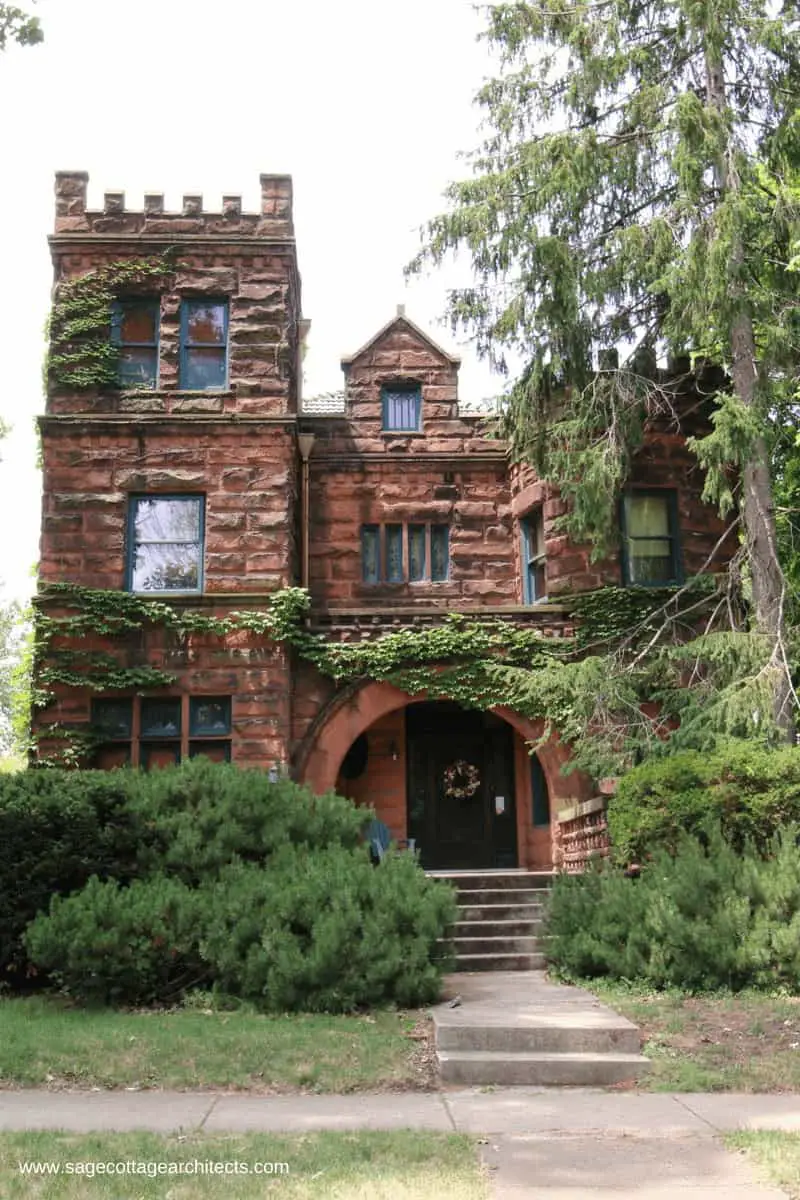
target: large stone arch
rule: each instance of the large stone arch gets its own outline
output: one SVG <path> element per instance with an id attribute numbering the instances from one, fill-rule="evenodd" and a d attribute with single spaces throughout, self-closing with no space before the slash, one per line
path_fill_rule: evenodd
<path id="1" fill-rule="evenodd" d="M 368 682 L 343 696 L 336 697 L 319 716 L 309 737 L 309 742 L 297 765 L 297 779 L 319 794 L 334 788 L 342 761 L 354 740 L 382 717 L 400 708 L 429 699 L 426 693 L 412 695 L 387 682 Z M 586 780 L 578 772 L 565 777 L 560 770 L 569 758 L 569 750 L 554 736 L 536 750 L 544 772 L 554 810 L 586 796 Z M 491 710 L 516 730 L 526 742 L 538 741 L 545 724 L 541 721 L 533 721 L 504 706 L 499 706 Z"/>

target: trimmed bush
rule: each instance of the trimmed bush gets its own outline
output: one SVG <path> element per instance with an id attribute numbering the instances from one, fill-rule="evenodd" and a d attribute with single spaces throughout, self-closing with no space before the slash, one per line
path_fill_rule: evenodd
<path id="1" fill-rule="evenodd" d="M 267 871 L 243 865 L 229 868 L 220 879 L 202 948 L 222 989 L 274 1011 L 346 1012 L 369 1005 L 391 1003 L 410 1007 L 433 1001 L 439 994 L 442 970 L 449 964 L 447 952 L 437 941 L 456 917 L 456 903 L 451 889 L 426 878 L 409 855 L 388 855 L 376 869 L 364 849 L 331 848 L 315 852 L 299 847 L 288 847 L 275 855 Z"/>
<path id="2" fill-rule="evenodd" d="M 46 909 L 53 894 L 68 894 L 83 887 L 92 875 L 126 882 L 138 875 L 139 824 L 129 804 L 129 781 L 125 772 L 29 771 L 0 776 L 0 971 L 2 978 L 21 983 L 27 974 L 27 961 L 21 939 L 26 926 L 39 910 Z"/>
<path id="3" fill-rule="evenodd" d="M 131 808 L 143 833 L 139 854 L 139 874 L 145 876 L 154 871 L 170 871 L 192 886 L 200 884 L 235 860 L 261 865 L 266 864 L 276 849 L 290 843 L 313 849 L 332 846 L 356 847 L 364 824 L 374 814 L 333 793 L 317 796 L 308 789 L 289 781 L 270 782 L 264 771 L 196 759 L 179 767 L 145 773 L 128 771 Z"/>
<path id="4" fill-rule="evenodd" d="M 609 864 L 585 876 L 556 878 L 547 916 L 547 951 L 549 962 L 564 975 L 639 980 L 661 989 L 672 986 L 689 989 L 800 986 L 800 855 L 798 851 L 798 827 L 791 826 L 775 835 L 764 853 L 748 842 L 739 853 L 713 824 L 701 830 L 701 837 L 679 834 L 677 853 L 657 852 L 637 879 L 629 879 Z"/>
<path id="5" fill-rule="evenodd" d="M 620 862 L 642 861 L 660 849 L 675 852 L 682 832 L 698 833 L 710 820 L 719 824 L 726 838 L 739 850 L 750 840 L 764 849 L 778 829 L 793 821 L 800 821 L 800 748 L 764 749 L 742 741 L 731 741 L 710 754 L 686 751 L 654 759 L 631 770 L 621 780 L 609 806 L 609 824 L 614 860 Z"/>
<path id="6" fill-rule="evenodd" d="M 204 923 L 204 907 L 212 898 L 206 893 L 188 888 L 178 880 L 157 876 L 144 881 L 134 881 L 129 887 L 92 877 L 81 891 L 69 897 L 54 896 L 48 915 L 40 914 L 30 925 L 24 938 L 32 959 L 49 973 L 68 993 L 85 1002 L 96 1004 L 174 1002 L 187 990 L 206 983 L 211 973 L 199 955 L 198 942 Z"/>
<path id="7" fill-rule="evenodd" d="M 332 793 L 320 797 L 289 781 L 271 782 L 264 772 L 196 759 L 180 766 L 148 773 L 137 771 L 30 770 L 0 777 L 0 976 L 21 985 L 31 973 L 21 938 L 27 924 L 58 895 L 68 895 L 84 887 L 91 876 L 125 883 L 165 871 L 195 886 L 234 860 L 265 864 L 276 847 L 290 843 L 313 847 L 357 844 L 362 825 L 373 814 Z"/>
<path id="8" fill-rule="evenodd" d="M 216 987 L 269 1010 L 348 1011 L 372 1003 L 421 1004 L 436 998 L 447 961 L 440 940 L 456 916 L 452 888 L 427 879 L 411 855 L 390 855 L 376 869 L 360 836 L 372 813 L 334 794 L 318 797 L 290 782 L 270 783 L 264 773 L 199 760 L 157 772 L 32 772 L 0 810 L 21 843 L 27 826 L 30 878 L 20 878 L 18 914 L 8 922 L 7 945 L 19 958 L 26 949 L 33 964 L 79 1000 L 108 1003 L 171 1003 L 197 986 Z M 33 916 L 23 943 L 19 934 Z M 10 895 L 11 871 L 4 878 Z"/>
<path id="9" fill-rule="evenodd" d="M 241 863 L 224 868 L 219 877 L 195 889 L 176 879 L 157 875 L 125 887 L 93 878 L 79 894 L 54 898 L 48 915 L 41 914 L 29 927 L 25 940 L 33 961 L 48 971 L 73 996 L 88 1003 L 172 1003 L 190 989 L 212 984 L 263 1009 L 341 1012 L 376 1004 L 418 1005 L 436 999 L 447 958 L 437 941 L 456 916 L 452 890 L 427 879 L 408 855 L 389 855 L 376 870 L 364 848 L 333 847 L 317 850 L 288 844 L 276 853 L 267 868 Z"/>

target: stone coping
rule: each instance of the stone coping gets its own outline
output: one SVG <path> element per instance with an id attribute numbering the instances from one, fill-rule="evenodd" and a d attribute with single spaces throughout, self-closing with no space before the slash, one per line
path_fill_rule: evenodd
<path id="1" fill-rule="evenodd" d="M 600 795 L 559 810 L 556 817 L 560 823 L 564 823 L 599 812 L 606 811 L 608 802 L 605 796 Z"/>

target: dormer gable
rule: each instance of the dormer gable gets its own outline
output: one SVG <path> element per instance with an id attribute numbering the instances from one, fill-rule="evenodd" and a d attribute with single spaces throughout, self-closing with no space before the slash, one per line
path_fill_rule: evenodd
<path id="1" fill-rule="evenodd" d="M 441 432 L 440 423 L 457 417 L 459 358 L 448 353 L 406 315 L 403 307 L 399 306 L 396 315 L 365 343 L 357 352 L 342 359 L 346 388 L 346 413 L 353 422 L 368 423 L 374 432 L 404 436 L 422 435 L 434 428 Z"/>

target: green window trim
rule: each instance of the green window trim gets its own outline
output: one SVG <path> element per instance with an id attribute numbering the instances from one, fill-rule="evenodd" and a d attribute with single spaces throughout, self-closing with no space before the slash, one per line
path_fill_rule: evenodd
<path id="1" fill-rule="evenodd" d="M 627 490 L 621 498 L 619 512 L 621 539 L 621 573 L 624 586 L 665 587 L 680 585 L 684 580 L 680 541 L 680 527 L 676 489 L 637 488 Z M 637 499 L 655 499 L 663 502 L 663 512 L 666 518 L 663 531 L 633 534 L 630 527 L 634 523 L 631 507 Z M 639 550 L 646 544 L 653 550 L 655 544 L 661 548 L 663 553 L 655 555 L 636 554 L 637 542 Z M 655 563 L 661 563 L 662 567 L 656 567 Z"/>
<path id="2" fill-rule="evenodd" d="M 538 756 L 533 754 L 530 761 L 531 794 L 532 800 L 532 824 L 534 828 L 542 828 L 551 825 L 551 813 L 549 791 L 545 774 Z"/>
<path id="3" fill-rule="evenodd" d="M 224 297 L 186 297 L 181 303 L 180 322 L 179 386 L 181 390 L 200 391 L 219 391 L 228 388 L 229 356 L 229 301 Z M 199 338 L 192 334 L 192 317 L 200 310 L 216 311 L 209 321 L 211 327 L 218 326 L 219 336 Z"/>
<path id="4" fill-rule="evenodd" d="M 450 579 L 449 526 L 441 524 L 411 523 L 406 525 L 396 524 L 366 524 L 361 526 L 360 535 L 361 544 L 362 582 L 367 586 L 388 585 L 422 585 L 446 582 Z"/>

